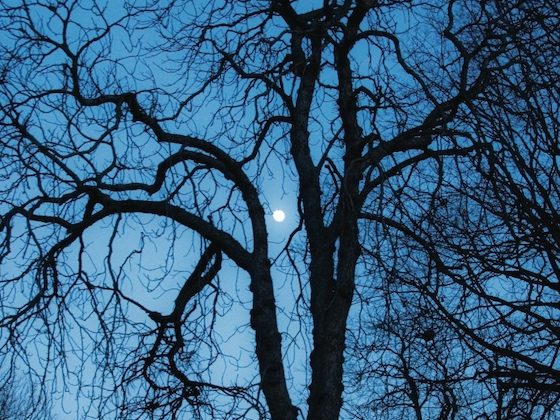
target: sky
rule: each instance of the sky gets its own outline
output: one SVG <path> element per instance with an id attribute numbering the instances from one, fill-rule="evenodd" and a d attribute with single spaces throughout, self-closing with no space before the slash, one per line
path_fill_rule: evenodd
<path id="1" fill-rule="evenodd" d="M 83 394 L 76 399 L 75 392 L 90 380 L 111 388 L 110 380 L 95 364 L 103 361 L 116 372 L 132 359 L 142 336 L 155 326 L 145 312 L 169 313 L 182 283 L 195 266 L 204 247 L 200 236 L 161 217 L 141 215 L 129 217 L 110 217 L 97 223 L 59 257 L 57 266 L 67 307 L 53 306 L 48 313 L 52 320 L 66 311 L 67 318 L 50 332 L 65 343 L 65 348 L 49 347 L 44 337 L 48 329 L 40 320 L 30 321 L 23 356 L 37 370 L 50 357 L 49 369 L 58 366 L 54 381 L 56 405 L 66 390 L 58 412 L 63 419 L 68 414 L 79 418 L 85 409 L 94 415 L 98 407 L 89 407 L 87 386 L 78 390 Z M 203 80 L 217 70 L 204 44 L 194 51 L 186 49 L 198 34 L 181 27 L 181 20 L 161 16 L 160 34 L 143 19 L 114 27 L 109 36 L 91 44 L 80 60 L 80 75 L 87 95 L 134 90 L 149 112 L 172 117 L 162 124 L 170 131 L 193 134 L 227 150 L 234 156 L 249 154 L 264 120 L 283 111 L 279 101 L 265 89 L 255 91 L 249 81 L 236 79 L 231 73 L 204 91 L 195 93 Z M 14 149 L 0 151 L 7 161 L 19 152 L 22 160 L 2 167 L 5 201 L 0 201 L 0 213 L 11 209 L 9 201 L 23 203 L 42 189 L 58 196 L 73 191 L 73 174 L 91 184 L 97 182 L 96 173 L 105 170 L 104 182 L 153 182 L 158 162 L 181 149 L 179 145 L 157 143 L 146 128 L 128 117 L 117 122 L 112 104 L 83 110 L 72 100 L 63 101 L 55 94 L 18 107 L 22 116 L 29 117 L 30 134 L 40 140 L 23 142 L 7 137 Z M 289 156 L 288 131 L 279 123 L 265 136 L 261 153 L 244 167 L 258 189 L 265 209 L 280 328 L 283 333 L 291 396 L 302 407 L 307 396 L 310 321 L 304 314 L 308 303 L 305 269 L 305 233 L 301 230 L 295 170 Z M 252 331 L 248 325 L 251 306 L 248 277 L 226 257 L 218 277 L 219 295 L 209 286 L 189 309 L 200 320 L 191 322 L 186 354 L 194 353 L 192 367 L 203 379 L 246 384 L 255 380 L 257 368 L 253 355 Z M 171 168 L 161 190 L 151 195 L 146 191 L 112 192 L 113 197 L 161 200 L 174 196 L 170 201 L 222 227 L 249 249 L 253 247 L 245 204 L 238 190 L 231 192 L 230 180 L 199 165 L 189 163 Z M 361 76 L 375 69 L 386 86 L 375 86 L 372 80 L 363 81 L 375 92 L 396 88 L 386 96 L 401 102 L 400 115 L 390 103 L 380 102 L 378 120 L 369 119 L 369 111 L 359 114 L 365 130 L 378 129 L 379 142 L 424 119 L 429 109 L 411 75 L 400 69 L 387 40 L 379 38 L 377 44 L 357 44 L 353 54 L 353 66 Z M 379 19 L 398 32 L 412 29 L 414 42 L 403 42 L 403 52 L 421 57 L 418 67 L 443 83 L 433 90 L 443 97 L 453 94 L 454 73 L 458 73 L 457 57 L 430 44 L 434 30 L 398 10 Z M 341 167 L 343 148 L 336 136 L 340 127 L 337 104 L 326 86 L 336 80 L 332 70 L 326 69 L 316 96 L 309 130 L 314 162 L 318 162 L 328 149 L 332 172 Z M 2 86 L 2 101 L 16 101 L 47 88 L 56 89 L 70 84 L 69 58 L 57 50 L 39 61 L 12 69 L 10 85 Z M 371 207 L 379 205 L 386 215 L 404 208 L 414 223 L 419 204 L 393 192 L 410 187 L 415 193 L 428 195 L 436 186 L 433 175 L 438 166 L 428 164 L 409 171 L 366 203 Z M 7 260 L 0 267 L 3 280 L 26 269 L 18 263 L 39 255 L 43 245 L 53 243 L 65 234 L 37 222 L 26 237 L 26 224 L 20 217 L 14 225 L 16 240 Z M 75 23 L 66 27 L 69 50 L 77 52 L 84 41 L 99 35 L 100 12 L 110 22 L 117 22 L 123 12 L 121 5 L 105 2 L 106 10 L 75 8 Z M 67 13 L 63 2 L 54 7 L 34 5 L 31 15 L 38 27 L 58 42 L 62 42 L 60 17 Z M 26 294 L 42 284 L 31 274 L 7 289 L 4 296 L 14 306 L 21 305 Z M 46 213 L 59 211 L 65 217 L 78 220 L 87 204 L 85 195 L 62 209 L 51 203 L 40 208 Z M 27 47 L 13 40 L 6 27 L 0 30 L 1 50 L 25 53 Z M 257 68 L 268 55 L 279 60 L 285 50 L 252 51 L 249 63 Z M 323 168 L 324 191 L 336 191 L 336 177 Z M 268 34 L 281 37 L 285 49 L 288 41 L 277 20 L 271 21 Z M 393 161 L 380 163 L 372 172 L 374 176 L 407 156 L 400 154 Z M 35 167 L 61 176 L 42 176 L 42 184 L 29 175 Z M 423 275 L 423 262 L 407 265 L 407 275 Z M 299 1 L 295 6 L 300 13 L 323 3 Z M 108 292 L 116 283 L 124 312 L 115 311 L 117 297 Z M 113 348 L 103 349 L 111 327 L 116 331 Z M 293 95 L 298 81 L 285 77 L 286 90 Z M 372 244 L 384 244 L 381 232 L 372 228 Z M 188 16 L 209 3 L 195 2 L 193 8 L 180 11 Z M 449 76 L 433 62 L 441 57 L 447 61 Z M 53 150 L 64 156 L 68 172 L 52 155 Z M 197 340 L 212 329 L 214 344 Z M 397 257 L 407 258 L 407 249 L 394 247 Z M 385 309 L 379 299 L 369 308 L 373 312 Z M 277 209 L 286 213 L 282 223 L 273 218 Z M 69 364 L 56 366 L 63 351 Z M 227 352 L 227 357 L 217 357 L 217 344 Z M 183 36 L 164 38 L 175 30 Z M 107 331 L 99 327 L 100 320 L 107 321 Z M 8 0 L 4 5 L 18 5 L 20 1 Z M 106 136 L 103 131 L 118 123 Z M 353 315 L 363 309 L 356 304 Z M 382 276 L 372 268 L 371 276 Z M 190 103 L 181 102 L 192 94 Z M 90 396 L 100 397 L 96 389 Z M 85 356 L 77 351 L 86 348 Z"/>

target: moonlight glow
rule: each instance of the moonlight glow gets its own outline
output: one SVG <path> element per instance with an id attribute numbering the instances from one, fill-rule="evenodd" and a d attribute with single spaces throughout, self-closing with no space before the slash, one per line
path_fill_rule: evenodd
<path id="1" fill-rule="evenodd" d="M 273 218 L 276 222 L 280 222 L 279 223 L 284 221 L 286 216 L 284 211 L 283 211 L 279 209 L 273 212 Z"/>

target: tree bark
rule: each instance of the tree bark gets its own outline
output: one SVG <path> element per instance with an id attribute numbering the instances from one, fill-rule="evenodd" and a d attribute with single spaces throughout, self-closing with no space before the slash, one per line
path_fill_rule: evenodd
<path id="1" fill-rule="evenodd" d="M 355 268 L 359 252 L 356 223 L 349 223 L 346 230 L 342 232 L 339 243 L 336 280 L 332 278 L 328 283 L 323 279 L 320 287 L 330 283 L 330 287 L 327 292 L 328 296 L 322 303 L 316 302 L 313 309 L 314 321 L 314 328 L 313 332 L 314 346 L 310 362 L 312 370 L 312 377 L 308 402 L 309 408 L 308 419 L 312 420 L 319 419 L 338 419 L 343 403 L 343 376 L 346 326 L 349 310 L 351 306 L 354 289 Z M 315 285 L 322 280 L 317 279 Z M 330 252 L 331 259 L 334 253 Z"/>
<path id="2" fill-rule="evenodd" d="M 274 297 L 272 279 L 270 273 L 270 262 L 266 259 L 256 264 L 257 268 L 252 272 L 250 289 L 253 294 L 253 307 L 251 311 L 251 325 L 255 332 L 256 338 L 256 354 L 259 364 L 259 369 L 261 380 L 261 388 L 264 394 L 272 419 L 277 420 L 293 420 L 297 418 L 298 409 L 292 404 L 287 387 L 282 357 L 282 351 L 281 336 L 278 330 L 276 311 L 276 305 Z"/>

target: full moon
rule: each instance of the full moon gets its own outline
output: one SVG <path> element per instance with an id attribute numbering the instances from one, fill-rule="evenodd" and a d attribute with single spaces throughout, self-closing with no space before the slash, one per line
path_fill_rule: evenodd
<path id="1" fill-rule="evenodd" d="M 272 215 L 274 220 L 279 223 L 284 221 L 286 216 L 284 211 L 279 209 L 277 210 L 275 210 Z"/>

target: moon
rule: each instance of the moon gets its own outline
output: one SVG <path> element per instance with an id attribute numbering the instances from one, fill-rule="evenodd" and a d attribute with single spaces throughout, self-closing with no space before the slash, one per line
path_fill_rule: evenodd
<path id="1" fill-rule="evenodd" d="M 285 219 L 286 215 L 284 211 L 279 209 L 275 210 L 274 210 L 272 215 L 274 220 L 279 223 L 283 222 Z"/>

